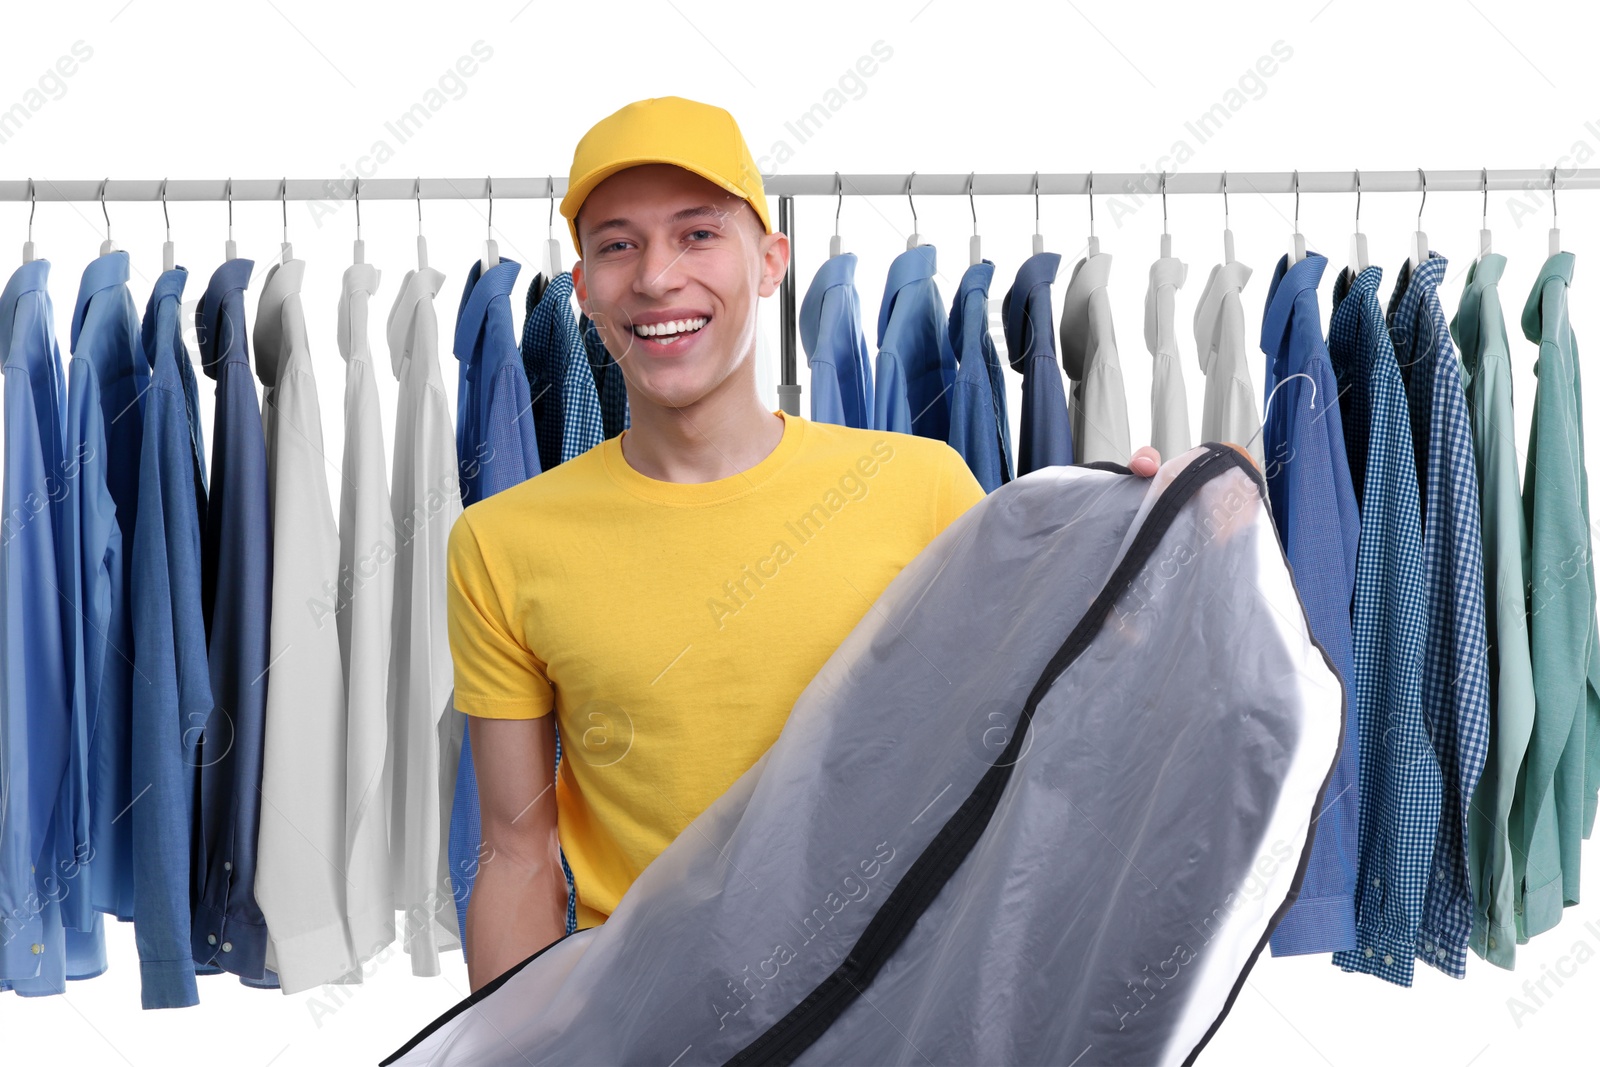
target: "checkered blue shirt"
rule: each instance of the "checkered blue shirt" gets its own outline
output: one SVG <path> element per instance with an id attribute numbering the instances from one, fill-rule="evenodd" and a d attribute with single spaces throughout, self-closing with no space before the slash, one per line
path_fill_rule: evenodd
<path id="1" fill-rule="evenodd" d="M 619 365 L 606 348 L 597 327 L 587 316 L 580 316 L 580 327 L 600 401 L 605 439 L 609 439 L 618 435 L 629 426 L 630 420 L 625 383 Z"/>
<path id="2" fill-rule="evenodd" d="M 1299 898 L 1271 936 L 1273 955 L 1323 953 L 1352 948 L 1356 945 L 1354 889 L 1358 863 L 1360 750 L 1354 724 L 1358 721 L 1359 695 L 1354 684 L 1350 606 L 1354 587 L 1360 522 L 1345 451 L 1337 385 L 1321 329 L 1317 291 L 1327 259 L 1312 252 L 1296 264 L 1280 258 L 1269 289 L 1260 345 L 1267 356 L 1266 392 L 1270 399 L 1263 428 L 1265 469 L 1273 518 L 1313 635 L 1326 650 L 1344 685 L 1346 722 L 1342 748 L 1315 819 L 1315 837 Z"/>
<path id="3" fill-rule="evenodd" d="M 1466 860 L 1467 813 L 1487 755 L 1489 739 L 1489 695 L 1479 487 L 1470 415 L 1461 382 L 1460 365 L 1437 290 L 1448 261 L 1432 251 L 1409 275 L 1402 269 L 1390 300 L 1388 319 L 1397 357 L 1406 380 L 1422 505 L 1423 571 L 1427 584 L 1427 638 L 1422 679 L 1423 706 L 1441 773 L 1442 799 L 1432 867 L 1416 948 L 1418 956 L 1453 977 L 1463 977 L 1472 924 L 1472 902 Z"/>
<path id="4" fill-rule="evenodd" d="M 1335 281 L 1328 344 L 1339 383 L 1345 437 L 1360 505 L 1361 524 L 1353 608 L 1354 667 L 1359 704 L 1360 776 L 1360 844 L 1356 896 L 1357 946 L 1333 956 L 1344 970 L 1370 973 L 1401 985 L 1410 985 L 1439 821 L 1440 777 L 1422 707 L 1422 668 L 1427 625 L 1420 503 L 1407 395 L 1378 296 L 1381 269 L 1373 265 L 1352 278 L 1347 269 Z"/>
<path id="5" fill-rule="evenodd" d="M 605 439 L 601 408 L 582 333 L 572 306 L 573 281 L 570 272 L 563 272 L 541 285 L 542 276 L 529 287 L 521 346 L 523 364 L 529 380 L 542 467 L 545 471 L 590 449 Z"/>

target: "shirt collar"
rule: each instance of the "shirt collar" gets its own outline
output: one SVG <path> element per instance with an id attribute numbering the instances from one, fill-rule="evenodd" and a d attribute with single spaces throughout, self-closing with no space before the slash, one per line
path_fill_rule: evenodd
<path id="1" fill-rule="evenodd" d="M 931 280 L 936 272 L 936 253 L 934 245 L 920 245 L 899 254 L 892 263 L 888 273 L 884 299 L 880 305 L 878 325 L 878 345 L 882 345 L 891 314 L 901 290 L 912 283 Z"/>
<path id="2" fill-rule="evenodd" d="M 1048 343 L 1053 346 L 1053 329 L 1049 320 L 1048 288 L 1056 278 L 1061 259 L 1059 253 L 1043 252 L 1032 256 L 1023 263 L 1012 286 L 1003 299 L 1002 310 L 1009 362 L 1016 371 L 1023 371 L 1030 339 L 1029 317 L 1041 313 L 1046 321 L 1032 323 L 1033 335 L 1049 338 Z M 1046 287 L 1046 299 L 1040 302 L 1037 313 L 1031 295 L 1040 285 Z"/>
<path id="3" fill-rule="evenodd" d="M 426 300 L 432 301 L 441 289 L 444 281 L 443 273 L 430 267 L 409 271 L 402 280 L 399 293 L 387 319 L 386 334 L 391 357 L 391 367 L 397 379 L 402 376 L 405 363 L 413 354 L 412 331 L 417 305 Z"/>
<path id="4" fill-rule="evenodd" d="M 1539 276 L 1531 291 L 1523 310 L 1521 322 L 1524 333 L 1528 340 L 1538 343 L 1543 340 L 1542 307 L 1542 297 L 1548 282 L 1557 281 L 1564 287 L 1570 287 L 1575 261 L 1573 253 L 1563 251 L 1549 257 L 1541 269 Z"/>
<path id="5" fill-rule="evenodd" d="M 176 266 L 160 274 L 152 289 L 141 325 L 141 346 L 152 366 L 154 366 L 154 346 L 158 307 L 165 299 L 181 300 L 188 276 L 186 268 Z"/>
<path id="6" fill-rule="evenodd" d="M 277 385 L 287 353 L 284 323 L 284 305 L 290 297 L 299 295 L 304 274 L 305 260 L 292 259 L 273 265 L 265 278 L 259 302 L 252 339 L 256 350 L 256 374 L 265 386 Z"/>
<path id="7" fill-rule="evenodd" d="M 1186 280 L 1188 265 L 1171 256 L 1158 258 L 1150 268 L 1150 282 L 1145 301 L 1145 336 L 1148 349 L 1154 354 L 1159 348 L 1161 325 L 1159 321 L 1160 304 L 1158 293 L 1162 287 L 1181 288 Z"/>
<path id="8" fill-rule="evenodd" d="M 819 334 L 823 301 L 828 290 L 841 286 L 853 286 L 857 257 L 852 253 L 842 253 L 825 260 L 819 268 L 801 303 L 798 316 L 798 327 L 802 345 L 809 359 L 816 346 Z"/>
<path id="9" fill-rule="evenodd" d="M 1308 250 L 1305 258 L 1291 267 L 1287 253 L 1277 263 L 1269 290 L 1260 343 L 1264 352 L 1275 355 L 1281 351 L 1285 342 L 1291 316 L 1301 294 L 1310 291 L 1314 295 L 1323 275 L 1327 262 L 1326 257 Z M 1320 332 L 1320 320 L 1317 327 Z"/>
<path id="10" fill-rule="evenodd" d="M 947 330 L 952 349 L 959 357 L 961 347 L 962 321 L 969 296 L 977 293 L 986 300 L 994 272 L 994 263 L 984 258 L 978 263 L 969 265 L 959 282 L 952 305 L 952 312 L 947 321 Z M 987 330 L 987 321 L 982 327 Z"/>
<path id="11" fill-rule="evenodd" d="M 1491 253 L 1482 257 L 1470 265 L 1459 307 L 1449 324 L 1451 333 L 1457 343 L 1467 374 L 1475 374 L 1480 363 L 1482 353 L 1480 342 L 1482 324 L 1481 311 L 1485 290 L 1496 286 L 1503 275 L 1506 259 L 1502 255 Z"/>
<path id="12" fill-rule="evenodd" d="M 224 262 L 213 272 L 196 313 L 196 332 L 204 371 L 212 378 L 219 378 L 223 362 L 234 354 L 243 359 L 246 354 L 242 315 L 238 325 L 240 329 L 237 334 L 232 332 L 232 323 L 224 330 L 224 308 L 231 294 L 247 289 L 254 264 L 251 259 L 235 258 Z"/>
<path id="13" fill-rule="evenodd" d="M 470 361 L 490 307 L 497 298 L 509 298 L 521 265 L 517 261 L 501 257 L 497 265 L 484 272 L 481 259 L 474 262 L 466 283 L 454 334 L 453 351 L 458 359 Z"/>
<path id="14" fill-rule="evenodd" d="M 337 333 L 338 347 L 342 357 L 348 362 L 357 351 L 357 340 L 363 342 L 359 350 L 366 356 L 367 322 L 368 301 L 380 284 L 381 273 L 374 265 L 366 263 L 353 263 L 343 274 L 341 296 L 337 311 Z"/>
<path id="15" fill-rule="evenodd" d="M 10 360 L 12 351 L 13 329 L 18 302 L 27 293 L 40 292 L 48 308 L 49 302 L 46 284 L 49 266 L 48 260 L 37 259 L 21 265 L 12 275 L 0 296 L 0 361 Z"/>
<path id="16" fill-rule="evenodd" d="M 119 285 L 125 285 L 130 277 L 130 264 L 128 252 L 119 250 L 98 256 L 87 265 L 82 276 L 72 318 L 70 336 L 70 350 L 76 350 L 87 307 L 92 297 L 101 291 Z"/>
<path id="17" fill-rule="evenodd" d="M 1091 295 L 1107 285 L 1112 259 L 1111 254 L 1102 252 L 1085 257 L 1075 264 L 1065 295 L 1061 321 L 1062 360 L 1064 369 L 1075 380 L 1081 379 L 1086 369 L 1090 336 L 1088 317 Z"/>
<path id="18" fill-rule="evenodd" d="M 1253 272 L 1244 262 L 1236 260 L 1214 266 L 1198 300 L 1194 320 L 1194 329 L 1197 345 L 1197 352 L 1203 372 L 1209 373 L 1211 362 L 1215 355 L 1215 341 L 1224 298 L 1230 293 L 1240 292 Z"/>

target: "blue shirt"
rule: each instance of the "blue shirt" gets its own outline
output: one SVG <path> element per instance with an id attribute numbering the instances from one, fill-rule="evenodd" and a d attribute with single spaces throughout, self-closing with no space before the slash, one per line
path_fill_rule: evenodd
<path id="1" fill-rule="evenodd" d="M 582 453 L 605 439 L 601 406 L 579 324 L 572 308 L 573 278 L 567 271 L 546 282 L 542 275 L 530 286 L 520 352 L 530 391 L 541 469 L 548 469 Z"/>
<path id="2" fill-rule="evenodd" d="M 541 473 L 528 381 L 515 337 L 509 296 L 521 265 L 503 257 L 485 272 L 479 259 L 468 273 L 455 328 L 453 351 L 460 364 L 457 439 L 464 507 Z M 464 734 L 455 780 L 448 846 L 450 878 L 464 953 L 466 913 L 480 858 L 481 811 L 468 734 Z M 575 894 L 569 894 L 568 929 L 575 924 Z"/>
<path id="3" fill-rule="evenodd" d="M 1358 709 L 1353 728 L 1359 735 L 1359 861 L 1356 894 L 1357 946 L 1334 956 L 1336 965 L 1404 984 L 1410 981 L 1440 805 L 1440 777 L 1422 709 L 1421 679 L 1426 623 L 1419 496 L 1405 388 L 1378 296 L 1381 269 L 1373 265 L 1352 278 L 1342 271 L 1334 286 L 1329 349 L 1338 376 L 1341 415 L 1361 512 L 1353 611 L 1355 691 Z"/>
<path id="4" fill-rule="evenodd" d="M 1056 332 L 1051 319 L 1051 287 L 1062 259 L 1058 253 L 1044 252 L 1026 259 L 1001 304 L 1009 363 L 1022 377 L 1022 404 L 1015 470 L 1019 477 L 1045 466 L 1073 464 L 1072 438 L 1061 368 L 1056 358 Z"/>
<path id="5" fill-rule="evenodd" d="M 215 707 L 204 728 L 196 756 L 201 778 L 198 819 L 199 859 L 191 880 L 194 905 L 190 947 L 199 973 L 232 972 L 247 982 L 268 982 L 264 964 L 268 932 L 253 891 L 258 836 L 266 687 L 258 683 L 269 666 L 272 550 L 265 440 L 248 350 L 244 295 L 254 265 L 252 260 L 237 258 L 223 262 L 213 274 L 195 314 L 203 371 L 216 381 L 210 495 L 202 543 L 202 607 L 208 638 L 209 675 Z"/>
<path id="6" fill-rule="evenodd" d="M 71 687 L 67 668 L 65 604 L 58 590 L 73 570 L 58 550 L 64 509 L 61 476 L 68 453 L 65 443 L 65 385 L 53 324 L 53 306 L 46 289 L 49 262 L 37 259 L 18 268 L 0 295 L 0 356 L 4 369 L 5 438 L 0 590 L 4 600 L 0 634 L 0 768 L 6 782 L 6 810 L 0 826 L 0 968 L 0 988 L 15 988 L 19 993 L 52 992 L 66 970 L 61 922 L 47 880 L 53 872 L 53 834 L 58 797 L 67 771 L 71 742 Z"/>
<path id="7" fill-rule="evenodd" d="M 988 328 L 988 293 L 994 270 L 993 262 L 985 260 L 969 266 L 958 286 L 949 321 L 950 342 L 958 364 L 951 400 L 951 422 L 949 442 L 963 457 L 984 490 L 991 492 L 1014 477 L 1002 365 Z"/>
<path id="8" fill-rule="evenodd" d="M 605 346 L 598 329 L 586 315 L 580 315 L 579 326 L 600 402 L 604 436 L 607 439 L 619 435 L 630 423 L 625 381 L 619 367 Z"/>
<path id="9" fill-rule="evenodd" d="M 1271 936 L 1273 955 L 1331 952 L 1355 947 L 1355 889 L 1358 835 L 1359 706 L 1352 656 L 1351 615 L 1360 524 L 1344 443 L 1338 387 L 1321 328 L 1317 292 L 1327 258 L 1310 252 L 1291 267 L 1286 256 L 1280 257 L 1267 296 L 1260 344 L 1267 357 L 1267 409 L 1263 432 L 1265 471 L 1273 517 L 1314 637 L 1325 649 L 1344 684 L 1346 720 L 1341 749 L 1316 820 L 1315 840 L 1298 900 Z"/>
<path id="10" fill-rule="evenodd" d="M 936 266 L 935 247 L 922 245 L 899 254 L 891 264 L 878 322 L 878 351 L 874 387 L 874 425 L 876 429 L 915 434 L 947 441 L 949 433 L 949 391 L 955 378 L 955 362 L 947 331 L 947 318 L 934 281 Z"/>
<path id="11" fill-rule="evenodd" d="M 131 776 L 140 802 L 132 806 L 134 918 L 144 1008 L 184 1007 L 197 1003 L 189 902 L 199 735 L 213 707 L 201 589 L 203 510 L 196 504 L 195 487 L 204 483 L 204 459 L 190 415 L 194 380 L 182 334 L 181 301 L 188 271 L 178 266 L 158 277 L 146 308 L 141 335 L 151 380 L 145 397 L 139 485 L 141 521 L 134 530 L 131 557 L 135 670 L 132 698 Z"/>
<path id="12" fill-rule="evenodd" d="M 818 270 L 801 303 L 798 316 L 799 337 L 808 359 L 811 379 L 811 420 L 859 428 L 871 428 L 874 415 L 874 388 L 858 293 L 853 280 L 858 257 L 849 252 L 826 259 Z"/>
<path id="13" fill-rule="evenodd" d="M 1415 950 L 1419 957 L 1454 977 L 1464 977 L 1473 911 L 1466 860 L 1468 812 L 1488 751 L 1489 714 L 1481 507 L 1471 421 L 1461 381 L 1460 365 L 1437 290 L 1448 266 L 1445 257 L 1431 251 L 1426 261 L 1399 274 L 1387 310 L 1397 360 L 1406 379 L 1422 509 L 1423 572 L 1427 588 L 1427 636 L 1422 674 L 1422 701 L 1441 775 L 1442 799 L 1427 892 Z"/>
<path id="14" fill-rule="evenodd" d="M 72 804 L 80 810 L 79 847 L 89 847 L 92 818 L 92 894 L 78 894 L 81 904 L 92 896 L 94 907 L 127 920 L 134 917 L 132 819 L 118 818 L 131 802 L 132 591 L 130 553 L 136 524 L 143 407 L 150 365 L 141 347 L 138 313 L 128 288 L 129 254 L 120 251 L 98 256 L 84 270 L 72 320 L 68 428 L 69 447 L 105 460 L 83 464 L 69 481 L 72 489 L 64 530 L 79 575 L 69 592 L 74 688 L 74 721 L 83 725 L 93 742 L 87 765 L 73 773 L 79 781 Z M 73 904 L 73 894 L 66 895 L 63 906 Z"/>

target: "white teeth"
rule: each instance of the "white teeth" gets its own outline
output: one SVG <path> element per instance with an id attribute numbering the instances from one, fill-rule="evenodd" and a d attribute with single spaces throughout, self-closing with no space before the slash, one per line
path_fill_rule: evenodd
<path id="1" fill-rule="evenodd" d="M 705 316 L 687 319 L 675 320 L 653 324 L 633 326 L 633 332 L 638 336 L 664 339 L 669 339 L 681 334 L 696 332 L 707 324 L 708 320 Z"/>

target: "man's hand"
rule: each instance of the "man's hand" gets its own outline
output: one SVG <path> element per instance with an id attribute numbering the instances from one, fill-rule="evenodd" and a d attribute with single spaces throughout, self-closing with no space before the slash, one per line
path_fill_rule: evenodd
<path id="1" fill-rule="evenodd" d="M 1150 445 L 1140 447 L 1134 452 L 1128 464 L 1133 473 L 1145 477 L 1150 477 L 1155 474 L 1161 463 L 1160 453 Z"/>

